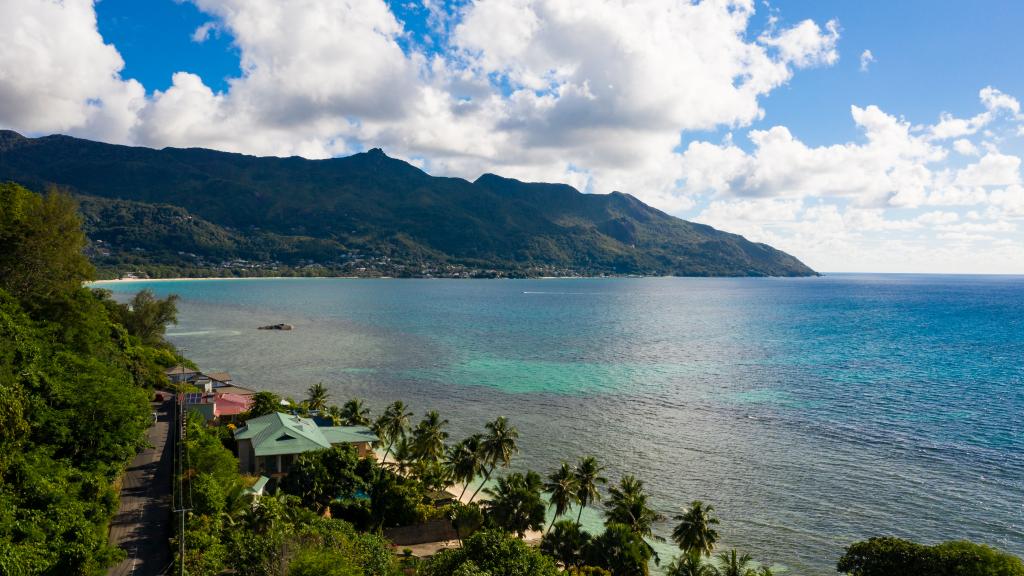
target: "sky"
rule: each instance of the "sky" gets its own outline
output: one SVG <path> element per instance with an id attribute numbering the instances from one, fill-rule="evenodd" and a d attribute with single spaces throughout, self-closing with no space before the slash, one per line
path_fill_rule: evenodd
<path id="1" fill-rule="evenodd" d="M 1024 273 L 1024 187 L 1020 175 L 1024 146 L 1024 75 L 1019 73 L 1024 49 L 1024 3 L 1010 0 L 945 1 L 645 0 L 390 0 L 5 0 L 0 3 L 0 126 L 31 136 L 61 133 L 108 142 L 152 147 L 195 146 L 260 155 L 324 158 L 345 156 L 377 146 L 434 174 L 474 179 L 487 171 L 528 181 L 564 182 L 590 193 L 627 192 L 672 215 L 707 224 L 786 250 L 821 272 Z"/>

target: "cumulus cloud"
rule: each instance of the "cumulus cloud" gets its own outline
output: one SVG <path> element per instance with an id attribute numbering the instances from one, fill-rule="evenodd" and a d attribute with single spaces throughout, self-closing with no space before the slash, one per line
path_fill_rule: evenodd
<path id="1" fill-rule="evenodd" d="M 951 163 L 950 150 L 935 136 L 937 126 L 915 126 L 874 106 L 851 107 L 851 118 L 862 132 L 861 140 L 824 146 L 807 146 L 783 126 L 748 132 L 752 148 L 748 153 L 729 139 L 719 144 L 702 141 L 691 142 L 681 155 L 683 188 L 696 197 L 707 195 L 712 199 L 696 216 L 696 220 L 743 233 L 756 240 L 768 242 L 801 255 L 812 265 L 826 270 L 840 261 L 843 270 L 932 270 L 989 271 L 1024 270 L 1024 253 L 1011 248 L 1024 248 L 1019 228 L 1013 221 L 1024 216 L 1024 188 L 1021 184 L 1021 158 L 999 150 L 993 142 L 961 138 L 950 144 L 953 151 L 974 161 Z M 991 125 L 1000 118 L 1017 121 L 1017 100 L 990 87 L 979 91 L 981 124 Z M 988 252 L 979 257 L 979 246 Z"/>
<path id="2" fill-rule="evenodd" d="M 884 205 L 890 203 L 919 203 L 924 194 L 930 177 L 925 166 L 945 158 L 946 151 L 911 133 L 909 123 L 887 114 L 874 105 L 863 108 L 851 106 L 851 116 L 867 141 L 810 148 L 781 126 L 748 133 L 754 149 L 749 155 L 732 144 L 716 146 L 703 142 L 692 142 L 682 155 L 683 175 L 690 192 L 698 194 L 707 190 L 719 195 L 750 196 L 847 196 L 860 205 Z M 713 175 L 707 174 L 708 166 L 713 166 Z"/>
<path id="3" fill-rule="evenodd" d="M 0 125 L 29 133 L 66 132 L 112 142 L 162 146 L 201 146 L 246 153 L 324 158 L 378 145 L 435 173 L 470 177 L 488 170 L 523 179 L 567 182 L 588 192 L 627 191 L 664 210 L 692 217 L 788 249 L 818 268 L 868 269 L 1011 265 L 1024 272 L 1024 252 L 1015 222 L 1024 217 L 1019 157 L 1002 150 L 1005 135 L 1019 133 L 1022 119 L 1018 99 L 989 86 L 978 91 L 980 113 L 963 118 L 944 112 L 935 124 L 919 126 L 867 102 L 850 106 L 850 118 L 861 134 L 856 140 L 811 147 L 785 126 L 748 129 L 765 117 L 764 98 L 805 68 L 831 66 L 839 60 L 840 23 L 806 20 L 785 26 L 773 15 L 766 30 L 751 30 L 755 0 L 707 0 L 703 2 L 596 0 L 585 5 L 557 0 L 473 0 L 449 6 L 435 0 L 422 1 L 434 49 L 425 52 L 384 0 L 336 1 L 326 0 L 189 0 L 211 19 L 190 33 L 197 43 L 219 33 L 229 35 L 241 58 L 240 70 L 223 91 L 213 90 L 199 75 L 177 71 L 169 87 L 147 97 L 140 83 L 121 77 L 122 56 L 98 34 L 90 0 L 13 0 L 0 4 L 0 17 L 9 26 L 0 50 Z M 722 141 L 686 141 L 692 131 L 731 130 Z M 990 256 L 971 258 L 968 244 L 989 241 Z M 865 72 L 875 59 L 869 49 L 859 56 Z"/>
<path id="4" fill-rule="evenodd" d="M 987 126 L 1001 114 L 1018 115 L 1020 110 L 1019 102 L 1015 98 L 989 86 L 980 90 L 979 97 L 986 110 L 970 118 L 959 118 L 947 113 L 940 114 L 940 122 L 930 128 L 931 139 L 940 140 L 972 135 Z"/>
<path id="5" fill-rule="evenodd" d="M 953 149 L 958 153 L 965 156 L 977 156 L 981 154 L 978 148 L 974 143 L 967 139 L 961 138 L 953 142 Z"/>
<path id="6" fill-rule="evenodd" d="M 120 78 L 124 63 L 115 47 L 105 43 L 97 29 L 95 12 L 91 0 L 67 0 L 60 2 L 29 0 L 11 0 L 0 3 L 0 21 L 4 22 L 4 38 L 0 45 L 0 126 L 28 132 L 59 132 L 90 135 L 108 141 L 123 142 L 128 140 L 138 112 L 145 104 L 145 90 L 138 82 Z"/>

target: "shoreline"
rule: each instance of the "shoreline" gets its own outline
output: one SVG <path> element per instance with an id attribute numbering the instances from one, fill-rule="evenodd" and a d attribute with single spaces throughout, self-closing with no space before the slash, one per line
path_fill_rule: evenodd
<path id="1" fill-rule="evenodd" d="M 163 278 L 124 278 L 89 281 L 84 285 L 95 285 L 149 282 L 210 281 L 272 280 L 298 280 L 319 279 L 342 280 L 582 280 L 605 279 L 751 279 L 755 280 L 819 278 L 825 275 L 815 276 L 654 276 L 542 276 L 523 278 L 460 278 L 438 277 L 418 277 L 402 278 L 391 276 L 368 277 L 364 276 L 264 276 L 242 277 L 185 277 Z"/>

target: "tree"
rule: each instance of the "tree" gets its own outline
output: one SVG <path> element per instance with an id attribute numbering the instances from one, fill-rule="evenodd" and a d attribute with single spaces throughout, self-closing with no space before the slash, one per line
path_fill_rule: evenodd
<path id="1" fill-rule="evenodd" d="M 464 541 L 462 548 L 442 550 L 423 565 L 418 573 L 422 576 L 448 576 L 456 574 L 488 575 L 495 576 L 558 576 L 558 571 L 553 561 L 539 551 L 529 546 L 521 540 L 501 531 L 493 530 L 486 530 L 475 533 Z"/>
<path id="2" fill-rule="evenodd" d="M 484 426 L 488 431 L 484 436 L 480 446 L 483 464 L 485 468 L 485 475 L 480 485 L 470 498 L 471 503 L 479 492 L 484 487 L 499 463 L 506 468 L 510 463 L 512 455 L 518 452 L 518 432 L 516 428 L 509 425 L 505 417 L 500 417 Z"/>
<path id="3" fill-rule="evenodd" d="M 368 426 L 372 423 L 369 418 L 370 411 L 369 408 L 365 407 L 363 401 L 357 398 L 346 401 L 341 410 L 340 415 L 344 425 L 351 426 Z"/>
<path id="4" fill-rule="evenodd" d="M 307 408 L 312 411 L 324 411 L 327 407 L 329 393 L 321 381 L 308 389 Z"/>
<path id="5" fill-rule="evenodd" d="M 302 454 L 296 457 L 281 483 L 281 488 L 284 492 L 301 498 L 303 505 L 318 512 L 322 511 L 333 499 L 350 497 L 360 490 L 365 489 L 365 483 L 356 471 L 360 459 L 352 445 L 336 445 L 328 449 Z"/>
<path id="6" fill-rule="evenodd" d="M 543 530 L 545 518 L 545 505 L 541 495 L 543 485 L 541 477 L 536 472 L 530 471 L 525 474 L 515 473 L 505 477 L 499 478 L 495 489 L 488 488 L 484 491 L 491 498 L 483 505 L 489 522 L 495 527 L 515 533 L 520 537 L 524 537 L 527 530 Z"/>
<path id="7" fill-rule="evenodd" d="M 407 408 L 402 401 L 394 401 L 385 411 L 375 424 L 375 431 L 380 438 L 388 443 L 382 463 L 386 462 L 388 456 L 394 443 L 399 439 L 405 437 L 409 429 L 409 423 L 413 413 L 407 412 Z"/>
<path id="8" fill-rule="evenodd" d="M 394 457 L 395 470 L 402 475 L 407 475 L 415 461 L 415 457 L 411 439 L 404 436 L 394 442 L 392 453 Z"/>
<path id="9" fill-rule="evenodd" d="M 931 546 L 924 545 L 894 537 L 877 537 L 850 545 L 837 564 L 837 571 L 855 576 L 878 576 L 890 574 L 926 574 L 934 576 L 1024 576 L 1024 564 L 1021 559 L 987 546 L 964 541 L 953 541 Z"/>
<path id="10" fill-rule="evenodd" d="M 167 324 L 177 324 L 177 308 L 178 296 L 171 295 L 162 300 L 155 297 L 151 290 L 145 289 L 136 294 L 129 304 L 111 304 L 111 315 L 113 319 L 124 326 L 128 333 L 139 338 L 144 345 L 151 346 L 168 346 L 164 339 Z"/>
<path id="11" fill-rule="evenodd" d="M 360 566 L 353 564 L 348 556 L 342 552 L 330 549 L 325 549 L 318 547 L 307 547 L 299 550 L 288 564 L 288 576 L 363 576 L 364 572 Z"/>
<path id="12" fill-rule="evenodd" d="M 619 524 L 609 524 L 604 532 L 593 540 L 587 551 L 587 564 L 607 569 L 616 576 L 647 576 L 649 572 L 649 562 L 651 558 L 650 547 L 636 534 L 627 526 Z"/>
<path id="13" fill-rule="evenodd" d="M 645 538 L 653 537 L 652 528 L 653 523 L 663 518 L 647 505 L 647 496 L 644 490 L 643 482 L 632 475 L 627 475 L 621 478 L 619 485 L 609 488 L 609 497 L 605 508 L 606 524 L 616 523 L 628 526 L 635 533 Z"/>
<path id="14" fill-rule="evenodd" d="M 481 447 L 482 435 L 475 434 L 449 447 L 446 452 L 445 465 L 448 469 L 453 481 L 461 483 L 463 487 L 459 496 L 460 501 L 469 485 L 481 471 L 482 464 L 481 459 Z"/>
<path id="15" fill-rule="evenodd" d="M 53 189 L 44 197 L 13 183 L 2 183 L 0 187 L 0 290 L 4 290 L 23 303 L 33 306 L 60 294 L 68 294 L 80 288 L 83 281 L 94 278 L 94 269 L 82 252 L 88 242 L 81 228 L 81 221 L 77 211 L 77 205 L 70 195 Z"/>
<path id="16" fill-rule="evenodd" d="M 714 508 L 710 505 L 704 505 L 700 500 L 694 500 L 684 514 L 673 516 L 679 523 L 673 531 L 672 538 L 684 552 L 696 551 L 705 556 L 710 556 L 718 539 L 718 532 L 712 527 L 720 523 L 718 519 L 713 515 Z"/>
<path id="17" fill-rule="evenodd" d="M 448 432 L 443 429 L 449 423 L 447 419 L 441 419 L 437 411 L 430 411 L 413 431 L 413 437 L 412 448 L 415 459 L 437 461 L 444 455 L 445 442 L 449 436 Z"/>
<path id="18" fill-rule="evenodd" d="M 948 574 L 954 574 L 958 576 L 1024 576 L 1024 561 L 1020 558 L 988 546 L 967 541 L 961 540 L 941 543 L 931 547 L 936 559 L 937 564 Z"/>
<path id="19" fill-rule="evenodd" d="M 607 479 L 600 475 L 605 468 L 592 456 L 587 456 L 580 460 L 575 469 L 575 474 L 578 486 L 577 497 L 580 507 L 576 523 L 580 523 L 583 509 L 587 506 L 593 503 L 600 502 L 601 496 L 597 486 L 607 484 Z"/>
<path id="20" fill-rule="evenodd" d="M 605 507 L 606 525 L 619 524 L 627 526 L 636 534 L 644 539 L 648 538 L 661 539 L 653 534 L 652 527 L 654 522 L 659 520 L 663 517 L 647 505 L 647 496 L 644 490 L 643 482 L 632 475 L 627 475 L 621 478 L 618 486 L 614 486 L 609 489 L 609 498 Z M 652 547 L 644 540 L 656 563 L 660 563 L 660 559 Z"/>
<path id="21" fill-rule="evenodd" d="M 468 504 L 455 503 L 451 507 L 450 519 L 455 529 L 460 542 L 474 533 L 482 527 L 484 523 L 484 518 L 483 513 L 477 504 Z"/>
<path id="22" fill-rule="evenodd" d="M 253 395 L 248 414 L 247 419 L 253 418 L 281 411 L 282 407 L 281 402 L 281 398 L 277 395 L 268 391 L 262 391 Z"/>
<path id="23" fill-rule="evenodd" d="M 540 547 L 543 552 L 560 563 L 566 568 L 579 567 L 585 564 L 585 555 L 593 537 L 590 534 L 582 530 L 579 525 L 571 520 L 567 519 L 555 522 L 553 526 L 543 538 Z"/>
<path id="24" fill-rule="evenodd" d="M 735 549 L 730 550 L 732 551 L 718 553 L 718 565 L 713 566 L 714 576 L 756 576 L 757 571 L 753 566 L 753 558 L 748 554 L 739 555 Z"/>
<path id="25" fill-rule="evenodd" d="M 715 569 L 710 565 L 704 562 L 702 554 L 697 551 L 690 551 L 674 559 L 672 563 L 668 566 L 667 573 L 668 576 L 715 576 Z"/>
<path id="26" fill-rule="evenodd" d="M 410 525 L 423 520 L 418 509 L 424 497 L 421 485 L 414 480 L 400 476 L 388 469 L 377 466 L 373 472 L 368 492 L 371 500 L 371 510 L 374 527 L 379 528 Z"/>
<path id="27" fill-rule="evenodd" d="M 554 516 L 548 529 L 549 533 L 558 518 L 568 512 L 573 504 L 579 503 L 578 493 L 579 481 L 572 468 L 568 463 L 563 462 L 560 467 L 550 474 L 544 488 L 549 494 L 550 506 L 554 508 Z"/>

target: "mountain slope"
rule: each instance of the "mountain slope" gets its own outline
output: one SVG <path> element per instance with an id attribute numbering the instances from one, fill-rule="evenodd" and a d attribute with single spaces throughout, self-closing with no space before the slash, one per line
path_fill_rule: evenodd
<path id="1" fill-rule="evenodd" d="M 0 180 L 12 180 L 37 189 L 54 184 L 91 198 L 83 202 L 91 239 L 103 239 L 111 249 L 130 249 L 159 260 L 161 254 L 203 251 L 209 256 L 325 262 L 355 251 L 403 262 L 415 267 L 423 263 L 450 264 L 515 272 L 547 270 L 586 274 L 731 275 L 809 275 L 815 273 L 793 257 L 763 244 L 752 243 L 739 236 L 672 217 L 622 193 L 583 194 L 566 185 L 524 183 L 488 174 L 471 183 L 463 179 L 434 177 L 405 162 L 388 157 L 379 149 L 339 159 L 264 158 L 200 149 L 152 149 L 112 145 L 62 136 L 27 138 L 5 130 L 0 133 Z M 173 223 L 201 226 L 203 243 L 183 240 L 194 233 Z"/>

